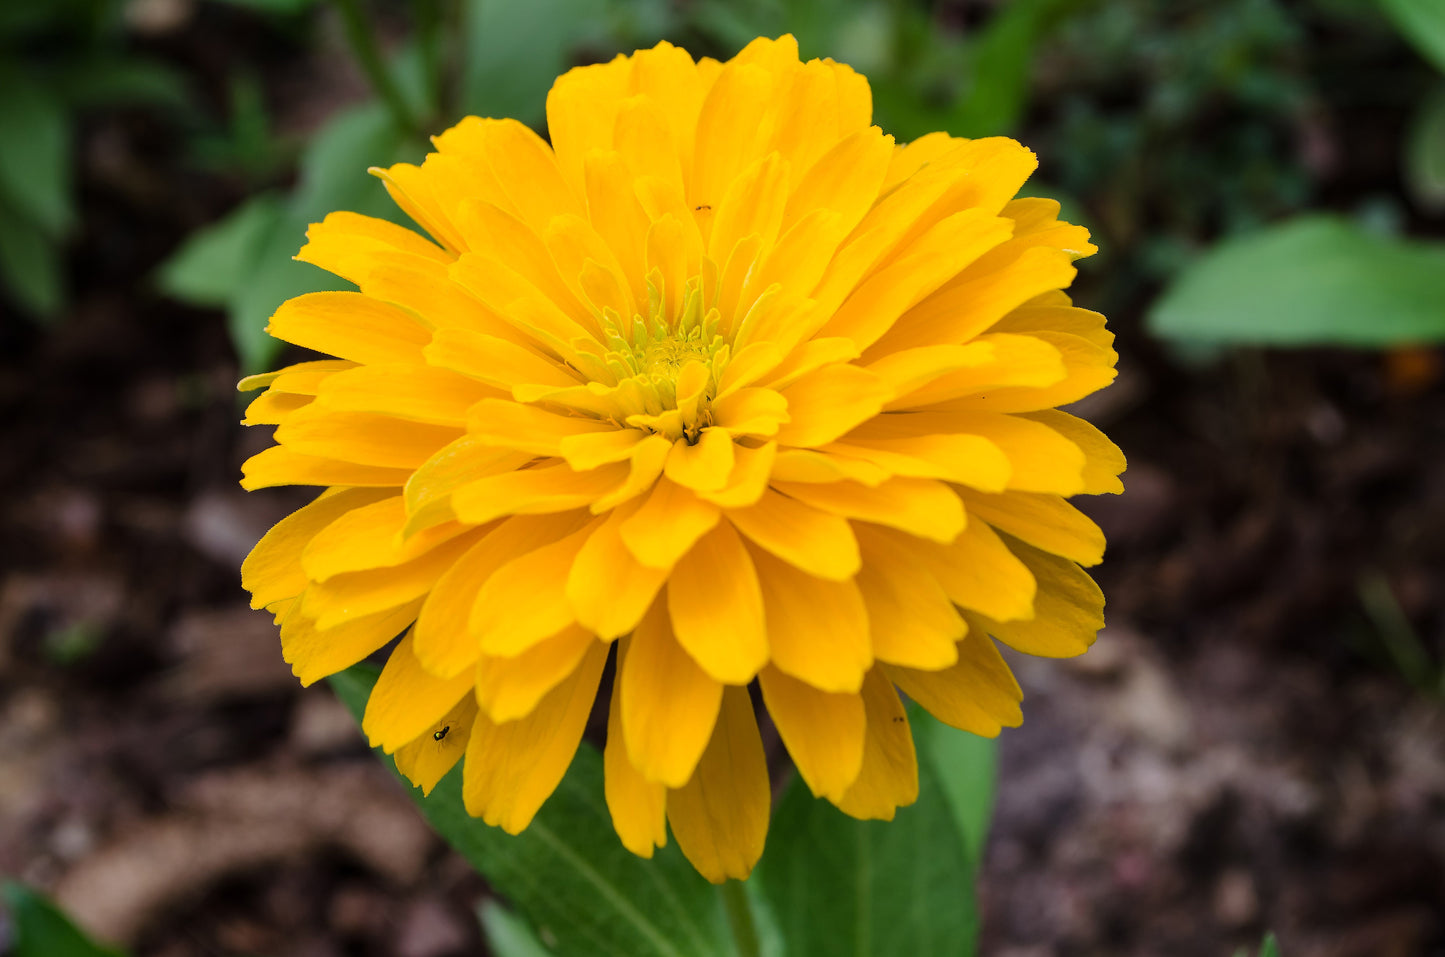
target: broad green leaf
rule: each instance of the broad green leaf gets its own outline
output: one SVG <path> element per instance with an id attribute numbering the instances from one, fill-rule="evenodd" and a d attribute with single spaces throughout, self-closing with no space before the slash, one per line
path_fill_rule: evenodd
<path id="1" fill-rule="evenodd" d="M 219 307 L 231 300 L 255 271 L 258 256 L 264 244 L 273 234 L 284 213 L 284 201 L 275 193 L 266 193 L 248 199 L 218 221 L 191 234 L 177 251 L 162 264 L 157 275 L 158 287 L 169 296 L 193 305 Z"/>
<path id="2" fill-rule="evenodd" d="M 0 196 L 24 217 L 33 220 L 51 236 L 60 237 L 70 228 L 74 218 L 71 170 L 71 131 L 68 118 L 60 101 L 31 76 L 9 63 L 0 66 L 0 87 L 5 93 L 0 99 Z"/>
<path id="3" fill-rule="evenodd" d="M 517 119 L 540 131 L 545 120 L 544 101 L 554 79 L 574 65 L 574 51 L 583 46 L 595 55 L 626 47 L 649 45 L 658 39 L 671 23 L 664 3 L 612 0 L 474 0 L 466 4 L 461 101 L 463 113 Z"/>
<path id="4" fill-rule="evenodd" d="M 1445 5 L 1437 0 L 1380 0 L 1381 7 L 1391 19 L 1400 33 L 1440 70 L 1445 71 Z"/>
<path id="5" fill-rule="evenodd" d="M 18 883 L 6 882 L 0 886 L 0 895 L 10 913 L 14 936 L 9 953 L 14 957 L 121 957 L 121 952 L 95 943 L 75 927 L 61 911 L 39 894 Z"/>
<path id="6" fill-rule="evenodd" d="M 0 293 L 38 319 L 51 319 L 61 310 L 64 298 L 62 252 L 56 239 L 46 234 L 38 225 L 19 215 L 0 198 Z"/>
<path id="7" fill-rule="evenodd" d="M 468 816 L 462 802 L 460 764 L 425 798 L 415 789 L 410 792 L 433 827 L 517 908 L 518 913 L 560 954 L 627 957 L 723 957 L 731 952 L 729 932 L 717 892 L 692 869 L 672 842 L 648 860 L 639 859 L 622 847 L 613 830 L 603 797 L 602 756 L 584 742 L 564 780 L 529 827 L 516 837 Z M 374 666 L 358 665 L 330 679 L 339 697 L 359 720 L 378 672 Z"/>
<path id="8" fill-rule="evenodd" d="M 949 131 L 957 135 L 971 137 L 1007 134 L 1016 127 L 1027 104 L 1032 67 L 1034 63 L 1033 48 L 1043 33 L 1068 7 L 1076 4 L 1077 0 L 1014 0 L 998 7 L 970 51 L 969 87 L 960 98 L 947 122 Z"/>
<path id="9" fill-rule="evenodd" d="M 921 761 L 927 763 L 936 777 L 959 830 L 972 868 L 976 871 L 981 863 L 993 810 L 997 763 L 997 740 L 982 737 L 942 724 L 918 707 L 910 707 L 910 719 Z"/>
<path id="10" fill-rule="evenodd" d="M 1281 952 L 1276 938 L 1273 933 L 1268 933 L 1265 938 L 1261 948 L 1259 957 L 1281 957 Z"/>
<path id="11" fill-rule="evenodd" d="M 382 217 L 409 225 L 378 180 L 366 171 L 370 166 L 385 166 L 401 160 L 420 161 L 424 149 L 399 129 L 382 105 L 373 103 L 340 113 L 318 133 L 301 157 L 298 188 L 259 244 L 253 266 L 236 288 L 228 303 L 228 326 L 244 372 L 262 371 L 274 361 L 282 345 L 263 332 L 269 318 L 284 300 L 307 292 L 351 288 L 350 284 L 315 267 L 292 259 L 304 243 L 307 227 L 332 211 L 345 210 Z"/>
<path id="12" fill-rule="evenodd" d="M 1421 207 L 1433 212 L 1445 211 L 1445 86 L 1441 86 L 1422 105 L 1412 119 L 1404 154 L 1405 179 L 1412 196 Z"/>
<path id="13" fill-rule="evenodd" d="M 190 89 L 184 76 L 165 64 L 134 57 L 116 57 L 112 56 L 67 64 L 55 78 L 56 90 L 67 102 L 79 107 L 98 107 L 129 104 L 143 104 L 183 110 L 192 105 Z"/>
<path id="14" fill-rule="evenodd" d="M 774 814 L 766 851 L 757 873 L 791 957 L 837 957 L 842 954 L 875 957 L 918 957 L 931 954 L 972 955 L 978 926 L 970 858 L 954 812 L 930 760 L 920 763 L 920 795 L 914 805 L 898 810 L 893 822 L 853 820 L 827 802 L 816 798 L 795 778 Z"/>
<path id="15" fill-rule="evenodd" d="M 1183 271 L 1152 308 L 1147 325 L 1160 337 L 1194 342 L 1289 346 L 1312 345 L 1375 347 L 1445 341 L 1445 244 L 1395 239 L 1372 234 L 1341 218 L 1312 214 L 1221 245 Z"/>
<path id="16" fill-rule="evenodd" d="M 479 908 L 479 916 L 490 951 L 496 957 L 555 957 L 554 952 L 546 948 L 538 938 L 534 930 L 520 917 L 493 899 L 486 899 Z"/>

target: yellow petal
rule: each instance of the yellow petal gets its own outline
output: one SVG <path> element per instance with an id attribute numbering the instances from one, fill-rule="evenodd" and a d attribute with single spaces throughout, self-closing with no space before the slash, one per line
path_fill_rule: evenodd
<path id="1" fill-rule="evenodd" d="M 644 616 L 633 634 L 622 673 L 622 726 L 630 760 L 646 779 L 677 788 L 688 782 L 711 736 L 722 699 L 723 685 L 707 675 L 677 643 L 662 601 L 658 601 Z"/>
<path id="2" fill-rule="evenodd" d="M 388 754 L 416 738 L 444 716 L 471 687 L 471 675 L 463 673 L 451 678 L 441 678 L 426 670 L 413 654 L 413 639 L 409 632 L 393 650 L 368 700 L 362 724 L 372 747 L 382 747 Z"/>
<path id="3" fill-rule="evenodd" d="M 1086 566 L 1095 565 L 1102 561 L 1105 545 L 1104 534 L 1094 522 L 1059 496 L 1017 492 L 991 496 L 966 489 L 962 493 L 969 513 L 1005 532 L 1041 549 Z"/>
<path id="4" fill-rule="evenodd" d="M 683 788 L 668 792 L 666 811 L 676 841 L 692 865 L 708 880 L 718 884 L 730 878 L 745 880 L 763 852 L 772 801 L 767 766 L 750 699 L 745 688 L 729 687 L 725 692 L 716 728 L 693 776 Z"/>
<path id="5" fill-rule="evenodd" d="M 463 796 L 466 812 L 514 835 L 524 830 L 564 776 L 580 742 L 608 654 L 608 647 L 594 642 L 575 672 L 545 696 L 526 717 L 499 725 L 479 711 L 474 724 L 464 763 Z"/>
<path id="6" fill-rule="evenodd" d="M 861 695 L 866 713 L 867 730 L 863 761 L 858 777 L 841 799 L 833 802 L 843 811 L 854 818 L 892 820 L 897 807 L 912 804 L 918 797 L 918 768 L 912 735 L 906 712 L 893 686 L 878 666 L 869 671 L 863 683 Z"/>
<path id="7" fill-rule="evenodd" d="M 757 548 L 749 549 L 762 591 L 771 661 L 777 668 L 825 692 L 857 692 L 872 661 L 867 611 L 857 586 L 853 581 L 826 581 L 809 575 Z"/>
<path id="8" fill-rule="evenodd" d="M 275 338 L 316 351 L 365 364 L 405 361 L 422 364 L 422 348 L 430 338 L 428 331 L 402 310 L 357 292 L 314 292 L 286 300 L 270 319 L 267 330 Z"/>
<path id="9" fill-rule="evenodd" d="M 578 473 L 564 464 L 507 472 L 481 478 L 457 488 L 452 497 L 452 509 L 459 520 L 471 524 L 481 524 L 503 516 L 515 514 L 541 514 L 566 511 L 592 504 L 601 496 L 613 490 L 627 478 L 627 466 L 618 464 Z"/>
<path id="10" fill-rule="evenodd" d="M 865 711 L 862 698 L 856 694 L 822 692 L 769 666 L 758 675 L 765 705 L 799 772 L 815 796 L 839 800 L 857 778 L 862 766 L 866 734 Z"/>
<path id="11" fill-rule="evenodd" d="M 359 285 L 369 272 L 378 252 L 400 252 L 444 262 L 449 258 L 446 252 L 409 229 L 382 219 L 344 211 L 328 213 L 321 223 L 312 223 L 307 231 L 307 242 L 296 256 L 299 261 L 310 263 Z"/>
<path id="12" fill-rule="evenodd" d="M 392 469 L 415 469 L 462 434 L 459 428 L 426 424 L 365 412 L 330 411 L 314 403 L 291 415 L 276 431 L 275 440 L 299 455 L 344 461 L 372 467 Z"/>
<path id="13" fill-rule="evenodd" d="M 694 444 L 680 438 L 674 443 L 666 461 L 664 472 L 668 479 L 680 486 L 699 491 L 718 491 L 727 484 L 734 465 L 734 444 L 731 435 L 719 428 L 703 429 L 698 441 Z"/>
<path id="14" fill-rule="evenodd" d="M 561 441 L 570 436 L 616 431 L 613 424 L 575 416 L 561 415 L 536 407 L 508 400 L 486 398 L 472 406 L 468 418 L 468 431 L 477 441 L 510 448 L 540 456 L 556 456 L 561 453 Z"/>
<path id="15" fill-rule="evenodd" d="M 421 603 L 416 600 L 378 613 L 354 618 L 332 628 L 321 630 L 314 618 L 306 615 L 300 601 L 294 602 L 280 621 L 280 636 L 283 660 L 292 666 L 293 672 L 304 686 L 354 665 L 394 639 L 413 622 Z"/>
<path id="16" fill-rule="evenodd" d="M 778 453 L 772 471 L 773 478 L 779 483 L 802 483 L 823 484 L 844 481 L 852 481 L 871 488 L 879 486 L 890 478 L 890 473 L 882 467 L 858 459 L 805 449 L 788 449 Z"/>
<path id="17" fill-rule="evenodd" d="M 1117 476 L 1126 469 L 1126 461 L 1123 452 L 1097 428 L 1079 417 L 1057 410 L 1048 410 L 1022 414 L 1020 417 L 1045 425 L 1059 433 L 1082 450 L 1086 456 L 1083 471 L 1083 494 L 1121 493 L 1124 487 Z"/>
<path id="18" fill-rule="evenodd" d="M 402 535 L 409 536 L 456 517 L 451 503 L 452 493 L 457 489 L 481 477 L 513 471 L 530 462 L 533 456 L 481 442 L 468 435 L 463 435 L 435 453 L 406 480 L 404 494 L 408 518 Z"/>
<path id="19" fill-rule="evenodd" d="M 1009 220 L 991 216 L 981 209 L 966 209 L 944 219 L 906 246 L 901 256 L 873 274 L 858 286 L 823 328 L 822 335 L 847 337 L 865 350 L 898 326 L 899 335 L 907 336 L 911 331 L 910 324 L 919 320 L 907 315 L 907 311 L 952 279 L 988 250 L 1009 239 L 1013 226 Z M 929 341 L 954 342 L 962 340 L 931 336 L 931 328 L 926 334 Z M 932 321 L 934 314 L 928 313 L 922 321 Z"/>
<path id="20" fill-rule="evenodd" d="M 857 573 L 861 563 L 856 540 L 847 520 L 813 508 L 769 489 L 753 506 L 727 510 L 727 518 L 751 541 L 811 576 L 836 581 L 847 580 Z"/>
<path id="21" fill-rule="evenodd" d="M 566 581 L 566 597 L 577 620 L 604 640 L 610 640 L 629 632 L 636 626 L 666 580 L 667 571 L 646 567 L 635 559 L 624 543 L 619 528 L 631 514 L 623 509 L 612 513 L 591 535 L 578 553 Z"/>
<path id="22" fill-rule="evenodd" d="M 772 112 L 767 106 L 775 85 L 768 71 L 745 62 L 726 65 L 703 102 L 697 125 L 693 170 L 690 178 L 688 201 L 693 206 L 720 204 L 730 184 L 757 158 L 772 132 Z"/>
<path id="23" fill-rule="evenodd" d="M 478 593 L 495 571 L 526 550 L 544 546 L 574 532 L 586 523 L 586 512 L 573 511 L 548 515 L 512 517 L 483 532 L 483 536 L 440 577 L 431 589 L 414 629 L 415 653 L 427 669 L 442 676 L 451 676 L 470 669 L 481 653 L 480 643 L 470 633 L 469 624 Z"/>
<path id="24" fill-rule="evenodd" d="M 849 365 L 830 365 L 805 375 L 781 391 L 787 402 L 789 421 L 778 430 L 777 437 L 780 444 L 798 447 L 816 447 L 834 441 L 856 426 L 878 414 L 893 393 L 880 377 L 865 369 Z"/>
<path id="25" fill-rule="evenodd" d="M 857 531 L 865 560 L 856 582 L 867 609 L 874 658 L 883 662 L 931 670 L 948 667 L 956 661 L 956 642 L 965 635 L 966 627 L 940 584 L 929 572 L 926 563 L 905 538 L 862 524 Z"/>
<path id="26" fill-rule="evenodd" d="M 768 659 L 768 638 L 762 593 L 755 568 L 740 537 L 730 523 L 723 522 L 702 538 L 673 568 L 668 585 L 668 609 L 676 639 L 706 673 L 727 684 L 747 684 Z"/>
<path id="27" fill-rule="evenodd" d="M 625 479 L 610 491 L 596 499 L 590 506 L 594 514 L 615 508 L 650 490 L 662 473 L 672 444 L 661 435 L 649 435 L 634 446 L 631 452 Z M 613 467 L 607 466 L 596 470 L 602 472 Z"/>
<path id="28" fill-rule="evenodd" d="M 460 328 L 437 329 L 424 351 L 427 361 L 435 366 L 454 371 L 483 383 L 510 391 L 515 385 L 536 384 L 562 388 L 578 385 L 578 380 L 556 361 L 522 345 L 500 337 Z"/>
<path id="29" fill-rule="evenodd" d="M 625 745 L 621 714 L 621 683 L 631 639 L 622 639 L 618 644 L 618 656 L 609 712 L 607 740 L 604 752 L 605 797 L 614 827 L 624 846 L 634 854 L 650 859 L 655 848 L 665 846 L 667 838 L 665 810 L 667 790 L 661 783 L 650 781 L 632 764 Z"/>
<path id="30" fill-rule="evenodd" d="M 951 405 L 960 409 L 1002 412 L 1028 412 L 1072 403 L 1110 384 L 1116 377 L 1117 353 L 1079 336 L 1050 330 L 1035 330 L 1025 336 L 995 332 L 980 336 L 978 341 L 1028 343 L 1035 354 L 1052 353 L 1050 364 L 1058 366 L 1058 374 L 1042 381 L 1029 373 L 1028 357 L 1016 354 L 1022 350 L 1016 348 L 1007 365 L 1000 363 L 996 369 L 981 369 L 974 381 L 950 377 L 949 382 L 936 384 L 943 395 L 935 397 L 933 388 L 917 401 L 937 402 L 958 396 Z"/>
<path id="31" fill-rule="evenodd" d="M 1044 657 L 1071 657 L 1084 653 L 1093 643 L 1104 622 L 1103 610 L 1104 596 L 1092 579 L 1075 563 L 1036 549 L 1017 540 L 1009 540 L 1009 548 L 1023 561 L 1038 583 L 1033 619 L 1022 621 L 986 621 L 986 630 L 1018 651 Z"/>
<path id="32" fill-rule="evenodd" d="M 328 490 L 328 491 L 274 525 L 253 548 L 241 567 L 242 587 L 252 593 L 251 608 L 263 608 L 279 601 L 297 597 L 309 581 L 301 563 L 302 552 L 312 539 L 330 524 L 355 509 L 363 508 L 394 495 L 390 490 L 356 489 Z"/>
<path id="33" fill-rule="evenodd" d="M 957 539 L 945 546 L 925 542 L 909 544 L 943 587 L 951 601 L 965 608 L 973 609 L 1000 621 L 1032 618 L 1036 588 L 1034 579 L 1027 566 L 1015 556 L 985 521 L 971 521 Z"/>
<path id="34" fill-rule="evenodd" d="M 574 620 L 566 599 L 565 588 L 568 574 L 581 548 L 601 523 L 600 518 L 557 541 L 522 553 L 494 571 L 479 591 L 467 627 L 485 654 L 514 658 L 572 624 Z"/>
<path id="35" fill-rule="evenodd" d="M 932 434 L 889 438 L 864 438 L 851 436 L 827 446 L 822 450 L 843 457 L 860 459 L 893 474 L 907 477 L 940 479 L 992 492 L 1001 492 L 1008 486 L 1011 475 L 1011 461 L 996 444 L 982 435 Z"/>
<path id="36" fill-rule="evenodd" d="M 624 543 L 638 561 L 651 568 L 669 569 L 718 523 L 721 513 L 717 506 L 700 499 L 690 491 L 664 478 L 658 481 L 647 499 L 639 509 L 618 527 Z"/>
<path id="37" fill-rule="evenodd" d="M 273 446 L 249 458 L 242 466 L 242 488 L 248 490 L 287 485 L 346 486 L 398 489 L 410 479 L 411 469 L 380 467 L 303 454 L 282 446 Z"/>
<path id="38" fill-rule="evenodd" d="M 885 674 L 906 694 L 942 722 L 969 732 L 988 737 L 996 737 L 1003 727 L 1018 727 L 1022 721 L 1021 708 L 1022 692 L 991 638 L 980 629 L 959 642 L 957 664 L 940 671 L 924 671 L 884 665 Z"/>
<path id="39" fill-rule="evenodd" d="M 464 755 L 477 714 L 477 704 L 471 694 L 463 694 L 448 712 L 415 739 L 397 750 L 394 757 L 397 770 L 415 786 L 421 788 L 424 796 L 429 795 L 436 785 Z"/>
<path id="40" fill-rule="evenodd" d="M 320 629 L 328 629 L 350 620 L 406 604 L 425 595 L 452 564 L 478 541 L 480 532 L 467 532 L 452 538 L 418 557 L 393 567 L 339 574 L 322 583 L 311 585 L 304 594 L 302 603 L 307 615 L 315 618 Z"/>
<path id="41" fill-rule="evenodd" d="M 475 678 L 475 697 L 477 702 L 494 722 L 502 723 L 523 717 L 533 710 L 542 697 L 574 671 L 584 656 L 596 642 L 595 636 L 579 626 L 572 624 L 514 657 L 498 657 L 484 654 L 478 661 Z"/>
<path id="42" fill-rule="evenodd" d="M 712 404 L 715 425 L 720 429 L 736 434 L 769 437 L 776 435 L 781 425 L 789 421 L 786 399 L 779 393 L 770 389 L 752 387 L 739 389 Z"/>
<path id="43" fill-rule="evenodd" d="M 845 235 L 865 214 L 877 196 L 893 150 L 894 139 L 875 127 L 857 130 L 840 140 L 802 175 L 788 202 L 785 221 L 790 225 L 816 209 L 825 208 L 837 213 L 842 231 Z"/>
<path id="44" fill-rule="evenodd" d="M 774 461 L 778 453 L 776 441 L 755 448 L 739 445 L 734 450 L 735 464 L 727 484 L 717 492 L 698 492 L 698 497 L 724 508 L 739 508 L 753 505 L 761 499 L 767 489 Z"/>
<path id="45" fill-rule="evenodd" d="M 774 481 L 773 489 L 813 507 L 846 518 L 881 524 L 944 544 L 953 541 L 966 525 L 966 514 L 957 494 L 947 484 L 933 480 L 893 477 L 871 487 L 855 481 L 809 482 Z"/>

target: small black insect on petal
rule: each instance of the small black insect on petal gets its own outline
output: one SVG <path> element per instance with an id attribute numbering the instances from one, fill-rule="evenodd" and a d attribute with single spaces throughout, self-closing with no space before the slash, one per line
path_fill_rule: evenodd
<path id="1" fill-rule="evenodd" d="M 434 741 L 441 742 L 450 731 L 450 726 L 444 726 L 433 734 Z"/>

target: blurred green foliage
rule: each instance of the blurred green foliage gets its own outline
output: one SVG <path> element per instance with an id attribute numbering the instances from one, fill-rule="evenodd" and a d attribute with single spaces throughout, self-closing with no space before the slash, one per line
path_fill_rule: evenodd
<path id="1" fill-rule="evenodd" d="M 187 88 L 183 78 L 163 64 L 134 55 L 126 47 L 119 0 L 51 0 L 0 4 L 0 164 L 0 296 L 38 320 L 52 319 L 63 309 L 66 292 L 63 257 L 65 245 L 78 226 L 73 166 L 77 121 L 83 113 L 97 108 L 141 104 L 178 108 L 187 104 Z"/>
<path id="2" fill-rule="evenodd" d="M 68 917 L 43 896 L 23 885 L 12 882 L 0 883 L 0 897 L 8 914 L 11 938 L 7 952 L 14 957 L 122 957 L 121 952 L 96 943 L 75 927 Z"/>
<path id="3" fill-rule="evenodd" d="M 770 826 L 768 844 L 754 876 L 741 887 L 755 918 L 756 950 L 734 943 L 720 893 L 690 867 L 673 841 L 644 861 L 623 848 L 613 832 L 603 793 L 602 755 L 583 741 L 565 778 L 526 830 L 513 837 L 468 815 L 463 807 L 460 764 L 426 797 L 414 788 L 411 794 L 432 826 L 517 909 L 513 914 L 492 903 L 480 914 L 492 951 L 502 957 L 535 957 L 547 953 L 673 957 L 761 953 L 773 957 L 834 957 L 839 954 L 867 954 L 879 957 L 974 954 L 978 926 L 973 884 L 991 817 L 995 768 L 995 743 L 942 725 L 914 706 L 908 713 L 918 753 L 920 796 L 890 822 L 854 820 L 812 794 L 796 776 L 781 799 Z M 380 669 L 364 662 L 330 678 L 333 689 L 359 721 Z M 394 771 L 390 757 L 377 754 Z"/>

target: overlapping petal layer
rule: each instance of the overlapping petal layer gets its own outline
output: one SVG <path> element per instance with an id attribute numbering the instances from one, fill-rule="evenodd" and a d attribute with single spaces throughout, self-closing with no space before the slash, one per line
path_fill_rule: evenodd
<path id="1" fill-rule="evenodd" d="M 391 654 L 365 718 L 365 731 L 425 790 L 460 759 L 468 810 L 514 833 L 525 827 L 563 775 L 591 711 L 612 643 L 618 644 L 606 756 L 606 797 L 623 844 L 646 857 L 672 834 L 709 880 L 745 876 L 761 854 L 769 810 L 767 771 L 748 686 L 752 681 L 808 786 L 853 816 L 888 818 L 917 794 L 916 762 L 898 688 L 946 722 L 986 736 L 1019 722 L 1021 693 L 993 640 L 1046 657 L 1083 653 L 1102 624 L 1102 596 L 1082 568 L 1102 558 L 1103 536 L 1066 498 L 1121 490 L 1122 454 L 1090 424 L 1056 409 L 1111 382 L 1116 358 L 1102 316 L 1074 307 L 1063 292 L 1090 246 L 1086 230 L 1059 221 L 1055 202 L 1014 198 L 1036 162 L 1016 141 L 928 136 L 903 146 L 872 125 L 868 83 L 844 64 L 799 61 L 792 37 L 755 41 L 730 61 L 697 60 L 667 44 L 559 77 L 546 103 L 550 144 L 515 121 L 469 118 L 440 136 L 425 163 L 374 171 L 429 237 L 344 211 L 313 226 L 299 257 L 356 283 L 358 291 L 305 294 L 284 304 L 269 325 L 275 337 L 332 356 L 243 381 L 260 392 L 246 421 L 276 426 L 276 445 L 246 462 L 244 486 L 316 485 L 326 490 L 264 537 L 242 569 L 255 603 L 278 616 L 286 659 L 307 683 L 351 664 L 407 632 Z"/>

